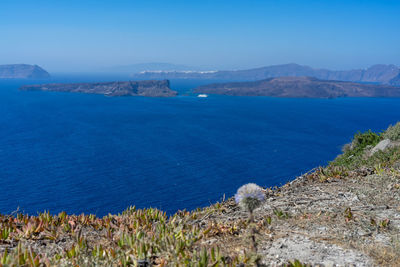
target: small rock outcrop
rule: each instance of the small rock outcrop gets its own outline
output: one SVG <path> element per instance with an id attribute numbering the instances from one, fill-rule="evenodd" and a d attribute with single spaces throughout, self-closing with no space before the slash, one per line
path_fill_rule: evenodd
<path id="1" fill-rule="evenodd" d="M 18 64 L 13 64 L 11 65 L 0 65 L 0 79 L 43 79 L 50 78 L 50 74 L 42 68 L 36 65 Z"/>
<path id="2" fill-rule="evenodd" d="M 177 92 L 170 89 L 170 84 L 168 80 L 164 80 L 160 81 L 156 80 L 150 80 L 148 81 L 123 81 L 113 82 L 91 83 L 58 84 L 30 85 L 20 87 L 20 90 L 37 90 L 46 91 L 69 92 L 79 93 L 100 94 L 108 96 L 135 96 L 158 97 L 167 97 L 176 96 Z"/>
<path id="3" fill-rule="evenodd" d="M 385 151 L 386 149 L 395 147 L 400 146 L 400 143 L 398 142 L 392 141 L 389 139 L 385 139 L 381 141 L 376 145 L 376 146 L 372 148 L 370 152 L 370 156 L 371 156 L 377 152 L 380 151 Z"/>

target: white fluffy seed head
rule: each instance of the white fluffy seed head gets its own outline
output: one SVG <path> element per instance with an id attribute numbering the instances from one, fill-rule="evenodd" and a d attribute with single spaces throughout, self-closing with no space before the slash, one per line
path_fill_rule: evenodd
<path id="1" fill-rule="evenodd" d="M 237 204 L 247 211 L 251 212 L 255 209 L 261 204 L 265 197 L 262 188 L 257 185 L 253 183 L 249 183 L 244 185 L 239 188 L 235 196 L 235 200 Z"/>

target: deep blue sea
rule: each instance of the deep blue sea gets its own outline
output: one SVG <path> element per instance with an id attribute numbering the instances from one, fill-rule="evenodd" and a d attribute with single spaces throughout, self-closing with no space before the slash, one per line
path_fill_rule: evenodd
<path id="1" fill-rule="evenodd" d="M 17 90 L 20 85 L 38 83 L 38 81 L 16 80 L 0 80 L 0 213 L 7 214 L 18 209 L 34 215 L 39 211 L 78 213 L 94 213 L 100 216 L 110 213 L 119 213 L 132 204 L 140 208 L 156 207 L 172 213 L 180 209 L 191 209 L 208 205 L 221 199 L 225 195 L 230 198 L 243 183 L 253 182 L 266 187 L 282 184 L 319 165 L 325 165 L 339 153 L 342 145 L 349 142 L 355 132 L 369 130 L 380 131 L 400 120 L 400 99 L 358 98 L 324 99 L 286 99 L 282 98 L 214 96 L 199 98 L 187 93 L 189 89 L 199 85 L 199 81 L 171 81 L 172 88 L 180 91 L 183 95 L 173 98 L 118 97 L 107 97 L 100 95 L 46 92 L 23 92 Z M 52 82 L 73 82 L 120 79 L 120 77 L 70 76 L 57 76 Z"/>

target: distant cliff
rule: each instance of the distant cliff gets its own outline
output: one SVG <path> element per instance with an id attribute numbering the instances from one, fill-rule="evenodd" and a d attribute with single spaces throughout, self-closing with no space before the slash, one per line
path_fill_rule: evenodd
<path id="1" fill-rule="evenodd" d="M 398 75 L 392 79 L 390 81 L 390 85 L 396 86 L 400 86 L 400 74 Z"/>
<path id="2" fill-rule="evenodd" d="M 0 65 L 0 79 L 37 79 L 50 78 L 50 77 L 49 73 L 40 67 L 36 65 L 18 64 L 15 64 L 11 65 Z"/>
<path id="3" fill-rule="evenodd" d="M 284 77 L 289 76 L 300 77 L 302 76 L 313 77 L 324 80 L 334 80 L 372 83 L 389 84 L 391 79 L 400 74 L 400 68 L 394 65 L 381 65 L 383 64 L 374 65 L 366 69 L 359 69 L 343 71 L 339 71 L 324 69 L 317 69 L 306 66 L 295 64 L 285 64 L 281 65 L 276 65 L 246 70 L 226 71 L 194 72 L 186 71 L 148 71 L 137 74 L 133 74 L 133 77 L 144 79 L 196 79 L 222 80 L 243 81 L 253 81 L 277 77 Z"/>
<path id="4" fill-rule="evenodd" d="M 281 77 L 279 78 L 272 78 L 260 81 L 248 82 L 218 83 L 198 87 L 193 91 L 197 93 L 218 94 L 244 96 L 262 96 L 285 97 L 327 98 L 346 97 L 400 97 L 400 87 L 396 87 L 385 85 L 362 84 L 351 82 L 320 80 L 315 78 L 305 77 Z"/>
<path id="5" fill-rule="evenodd" d="M 151 80 L 147 81 L 131 81 L 113 82 L 91 83 L 58 84 L 30 85 L 22 86 L 19 90 L 35 90 L 48 91 L 69 92 L 80 93 L 101 94 L 109 96 L 136 96 L 159 97 L 165 97 L 176 96 L 177 92 L 170 89 L 168 80 L 156 81 Z"/>

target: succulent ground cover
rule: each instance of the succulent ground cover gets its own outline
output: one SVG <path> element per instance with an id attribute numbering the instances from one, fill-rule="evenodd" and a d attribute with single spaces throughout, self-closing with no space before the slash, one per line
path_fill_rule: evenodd
<path id="1" fill-rule="evenodd" d="M 251 215 L 232 198 L 201 209 L 177 212 L 172 217 L 157 209 L 138 210 L 132 206 L 120 214 L 99 218 L 94 215 L 70 215 L 63 213 L 53 215 L 45 212 L 35 216 L 20 214 L 0 215 L 0 266 L 150 266 L 279 266 L 400 266 L 400 147 L 393 147 L 369 156 L 368 151 L 380 141 L 388 136 L 393 139 L 397 139 L 398 124 L 382 134 L 366 133 L 356 135 L 354 140 L 337 159 L 325 167 L 317 168 L 279 188 L 262 188 L 264 196 L 259 198 L 258 208 L 251 211 Z"/>

